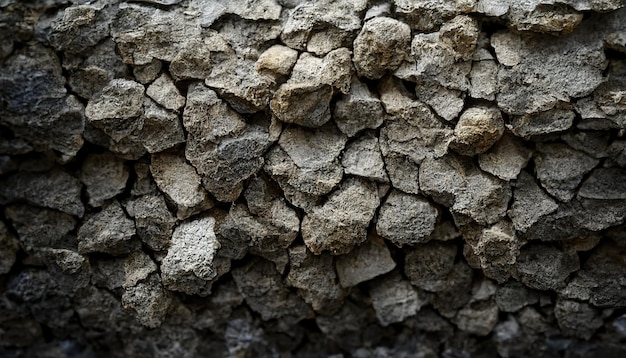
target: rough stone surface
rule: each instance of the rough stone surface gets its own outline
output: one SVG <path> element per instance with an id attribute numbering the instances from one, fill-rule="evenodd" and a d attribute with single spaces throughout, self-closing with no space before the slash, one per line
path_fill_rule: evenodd
<path id="1" fill-rule="evenodd" d="M 496 357 L 626 357 L 626 234 L 626 5 L 623 0 L 319 0 L 44 0 L 34 1 L 0 0 L 0 357 Z"/>
<path id="2" fill-rule="evenodd" d="M 378 234 L 394 243 L 396 246 L 413 245 L 428 241 L 435 228 L 438 217 L 438 210 L 427 200 L 423 197 L 403 193 L 399 191 L 393 191 L 387 198 L 380 211 L 380 216 L 376 228 Z"/>

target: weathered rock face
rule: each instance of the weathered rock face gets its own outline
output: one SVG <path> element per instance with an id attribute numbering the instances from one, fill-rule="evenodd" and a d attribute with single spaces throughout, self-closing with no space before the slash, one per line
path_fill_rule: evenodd
<path id="1" fill-rule="evenodd" d="M 623 0 L 349 0 L 252 0 L 32 1 L 0 0 L 0 356 L 14 357 L 468 357 L 473 356 L 626 357 L 626 59 L 626 5 Z"/>

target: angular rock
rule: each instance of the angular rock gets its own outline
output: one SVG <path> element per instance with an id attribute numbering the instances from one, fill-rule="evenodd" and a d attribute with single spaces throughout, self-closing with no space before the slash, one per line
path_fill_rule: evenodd
<path id="1" fill-rule="evenodd" d="M 57 51 L 65 51 L 71 54 L 81 53 L 87 48 L 94 46 L 108 35 L 108 27 L 110 20 L 110 13 L 107 11 L 103 11 L 103 4 L 97 5 L 77 5 L 68 7 L 62 11 L 58 12 L 56 17 L 51 24 L 50 42 Z"/>
<path id="2" fill-rule="evenodd" d="M 527 34 L 520 37 L 519 44 L 519 55 L 514 55 L 513 58 L 519 58 L 519 63 L 515 64 L 518 60 L 508 62 L 514 67 L 501 67 L 498 76 L 500 92 L 497 96 L 498 105 L 504 112 L 515 115 L 545 111 L 554 108 L 559 101 L 568 102 L 571 97 L 583 97 L 590 94 L 602 82 L 602 71 L 606 64 L 601 42 L 594 36 L 589 36 L 592 32 L 585 23 L 578 27 L 569 35 L 561 36 L 557 39 L 544 35 Z M 506 42 L 506 44 L 516 52 L 516 42 Z"/>
<path id="3" fill-rule="evenodd" d="M 143 325 L 149 328 L 158 328 L 164 321 L 169 307 L 171 303 L 171 297 L 161 284 L 159 276 L 156 273 L 149 276 L 147 280 L 139 282 L 137 285 L 127 288 L 122 295 L 122 304 L 124 308 L 135 310 L 137 320 Z"/>
<path id="4" fill-rule="evenodd" d="M 280 38 L 286 45 L 294 49 L 301 50 L 305 50 L 308 42 L 314 32 L 318 32 L 324 29 L 335 32 L 334 37 L 343 40 L 352 36 L 361 28 L 361 18 L 358 12 L 365 9 L 367 5 L 365 1 L 359 0 L 355 2 L 335 1 L 324 0 L 313 4 L 305 3 L 299 4 L 289 12 L 289 16 L 283 27 L 283 31 Z"/>
<path id="5" fill-rule="evenodd" d="M 254 125 L 248 126 L 241 116 L 218 98 L 215 92 L 197 83 L 189 88 L 186 105 L 183 117 L 184 125 L 188 133 L 185 154 L 201 176 L 203 186 L 220 201 L 231 202 L 237 198 L 243 189 L 243 181 L 258 171 L 265 164 L 262 156 L 269 144 L 269 135 L 265 128 Z"/>
<path id="6" fill-rule="evenodd" d="M 383 240 L 379 237 L 375 235 L 370 235 L 367 240 L 355 248 L 349 253 L 345 255 L 337 256 L 335 260 L 335 265 L 341 286 L 348 288 L 382 275 L 394 269 L 396 265 L 392 258 L 390 253 Z"/>
<path id="7" fill-rule="evenodd" d="M 510 218 L 516 231 L 525 232 L 543 217 L 557 210 L 558 205 L 555 201 L 542 191 L 533 178 L 527 172 L 521 172 L 515 185 L 513 191 L 513 196 L 514 200 L 508 212 Z"/>
<path id="8" fill-rule="evenodd" d="M 328 316 L 318 315 L 315 318 L 315 322 L 323 333 L 332 339 L 343 347 L 355 349 L 354 348 L 362 346 L 363 339 L 362 334 L 363 330 L 366 326 L 366 317 L 365 312 L 353 303 L 347 301 L 337 313 Z"/>
<path id="9" fill-rule="evenodd" d="M 471 71 L 469 75 L 471 86 L 469 90 L 469 96 L 473 98 L 482 99 L 493 101 L 497 93 L 497 75 L 499 67 L 495 61 L 491 59 L 484 60 L 476 61 L 473 62 Z"/>
<path id="10" fill-rule="evenodd" d="M 260 55 L 255 65 L 256 71 L 261 74 L 267 74 L 279 79 L 282 76 L 288 76 L 296 62 L 298 57 L 298 52 L 288 47 L 280 45 L 274 45 Z"/>
<path id="11" fill-rule="evenodd" d="M 4 215 L 11 221 L 13 228 L 17 231 L 20 244 L 25 251 L 31 252 L 38 248 L 49 247 L 56 248 L 71 247 L 75 247 L 77 239 L 69 240 L 67 238 L 68 233 L 76 227 L 76 220 L 69 214 L 53 210 L 29 206 L 21 204 L 15 204 L 7 207 L 4 211 Z"/>
<path id="12" fill-rule="evenodd" d="M 402 62 L 408 55 L 411 38 L 411 32 L 408 25 L 397 20 L 387 17 L 375 17 L 364 24 L 359 34 L 354 41 L 354 62 L 358 75 L 366 77 L 370 79 L 379 79 L 388 71 L 392 72 L 396 70 Z"/>
<path id="13" fill-rule="evenodd" d="M 73 215 L 81 217 L 84 213 L 84 207 L 80 198 L 80 194 L 82 186 L 76 178 L 59 169 L 53 169 L 50 171 L 42 173 L 19 172 L 1 181 L 0 182 L 0 202 L 4 205 L 19 200 L 23 200 L 33 205 L 55 209 Z"/>
<path id="14" fill-rule="evenodd" d="M 503 220 L 490 227 L 483 229 L 476 243 L 468 240 L 468 242 L 480 262 L 480 266 L 486 276 L 502 283 L 506 281 L 510 275 L 511 270 L 515 264 L 521 244 L 516 236 L 514 232 L 512 223 L 508 221 Z"/>
<path id="15" fill-rule="evenodd" d="M 592 170 L 599 162 L 598 160 L 590 157 L 583 153 L 573 149 L 566 145 L 557 143 L 538 146 L 538 154 L 535 160 L 537 177 L 546 191 L 554 196 L 561 201 L 567 202 L 574 197 L 576 188 L 578 187 L 584 175 Z"/>
<path id="16" fill-rule="evenodd" d="M 343 171 L 338 158 L 345 145 L 347 139 L 335 126 L 328 124 L 316 130 L 307 130 L 297 127 L 287 127 L 281 135 L 277 146 L 270 149 L 266 157 L 265 171 L 275 179 L 283 190 L 286 198 L 294 205 L 308 210 L 312 208 L 319 196 L 327 194 L 340 182 L 343 176 Z"/>
<path id="17" fill-rule="evenodd" d="M 339 129 L 345 134 L 351 137 L 361 130 L 368 128 L 372 129 L 376 129 L 383 123 L 384 117 L 384 112 L 380 100 L 370 91 L 368 87 L 355 76 L 352 79 L 349 93 L 336 102 L 333 114 L 333 117 Z"/>
<path id="18" fill-rule="evenodd" d="M 527 139 L 533 136 L 538 135 L 564 131 L 571 127 L 575 118 L 575 114 L 573 111 L 566 109 L 552 109 L 547 111 L 538 113 L 522 115 L 523 116 L 512 116 L 512 121 L 506 126 L 517 136 Z"/>
<path id="19" fill-rule="evenodd" d="M 8 273 L 11 269 L 16 260 L 16 254 L 19 249 L 19 243 L 17 239 L 9 232 L 6 226 L 3 222 L 0 222 L 0 244 L 3 249 L 0 252 L 0 274 L 3 275 Z"/>
<path id="20" fill-rule="evenodd" d="M 130 216 L 134 218 L 138 237 L 144 243 L 151 249 L 157 251 L 161 251 L 167 248 L 169 244 L 173 229 L 176 223 L 176 219 L 169 211 L 165 200 L 162 195 L 155 193 L 144 195 L 129 201 L 125 205 L 127 211 Z"/>
<path id="21" fill-rule="evenodd" d="M 328 200 L 324 205 L 316 207 L 303 218 L 301 231 L 305 244 L 315 255 L 329 250 L 332 255 L 346 254 L 355 246 L 366 240 L 368 227 L 380 202 L 377 189 L 373 184 L 357 179 L 350 178 L 343 182 L 341 186 L 329 196 Z"/>
<path id="22" fill-rule="evenodd" d="M 412 284 L 426 291 L 437 292 L 446 288 L 447 278 L 454 268 L 458 249 L 455 244 L 435 241 L 431 241 L 427 243 L 418 245 L 408 250 L 405 259 L 405 273 Z"/>
<path id="23" fill-rule="evenodd" d="M 163 73 L 148 86 L 146 90 L 146 95 L 151 98 L 157 103 L 167 109 L 177 111 L 185 105 L 185 97 L 181 95 L 179 90 L 176 87 L 171 77 L 167 74 Z"/>
<path id="24" fill-rule="evenodd" d="M 341 162 L 346 174 L 360 176 L 372 180 L 383 182 L 388 181 L 387 175 L 385 171 L 385 167 L 378 143 L 378 138 L 370 135 L 366 135 L 359 138 L 352 143 L 348 144 L 343 154 Z"/>
<path id="25" fill-rule="evenodd" d="M 143 114 L 143 105 L 145 88 L 140 84 L 131 80 L 119 79 L 114 79 L 98 94 L 91 99 L 85 109 L 85 115 L 90 124 L 101 130 L 108 136 L 115 141 L 119 141 L 142 127 L 141 115 Z"/>
<path id="26" fill-rule="evenodd" d="M 253 113 L 266 109 L 274 88 L 274 83 L 270 77 L 260 74 L 255 69 L 255 62 L 250 60 L 242 60 L 233 57 L 233 58 L 216 63 L 205 80 L 205 84 L 216 91 L 222 99 L 229 103 L 232 108 L 240 113 Z"/>
<path id="27" fill-rule="evenodd" d="M 459 310 L 454 319 L 455 322 L 459 329 L 466 332 L 480 336 L 486 336 L 493 330 L 498 320 L 498 308 L 493 300 L 488 300 L 486 301 L 474 303 Z"/>
<path id="28" fill-rule="evenodd" d="M 454 130 L 454 140 L 450 143 L 451 148 L 463 155 L 472 155 L 484 153 L 494 144 L 498 141 L 504 132 L 504 123 L 500 111 L 496 108 L 472 107 L 463 112 Z"/>
<path id="29" fill-rule="evenodd" d="M 409 282 L 403 279 L 398 272 L 393 272 L 375 280 L 369 284 L 369 290 L 372 301 L 372 305 L 376 313 L 378 320 L 382 326 L 387 326 L 393 323 L 401 322 L 417 313 L 422 306 L 426 304 L 418 295 L 417 290 L 411 286 Z"/>
<path id="30" fill-rule="evenodd" d="M 177 114 L 163 108 L 153 101 L 147 98 L 144 102 L 144 112 L 142 118 L 143 124 L 141 129 L 133 134 L 133 140 L 140 143 L 149 153 L 155 153 L 163 151 L 185 141 L 185 135 L 182 124 Z"/>
<path id="31" fill-rule="evenodd" d="M 93 207 L 99 207 L 107 200 L 121 193 L 125 190 L 129 175 L 129 171 L 123 160 L 117 158 L 109 152 L 101 154 L 92 154 L 87 157 L 83 163 L 80 173 L 79 178 L 86 187 L 87 194 L 89 198 L 89 205 Z"/>
<path id="32" fill-rule="evenodd" d="M 583 303 L 570 300 L 558 299 L 555 306 L 555 314 L 559 326 L 564 334 L 577 337 L 582 339 L 589 340 L 594 334 L 598 328 L 602 327 L 604 323 L 600 311 L 596 308 L 587 303 Z"/>
<path id="33" fill-rule="evenodd" d="M 218 274 L 215 262 L 215 258 L 220 245 L 214 233 L 215 220 L 211 217 L 205 217 L 185 222 L 177 226 L 173 233 L 170 246 L 161 264 L 161 272 L 164 286 L 168 289 L 183 292 L 190 295 L 198 294 L 204 296 L 210 292 L 211 282 Z"/>
<path id="34" fill-rule="evenodd" d="M 341 306 L 346 293 L 344 289 L 336 283 L 337 277 L 333 263 L 333 258 L 329 254 L 315 255 L 308 251 L 304 245 L 300 245 L 289 249 L 290 270 L 286 281 L 289 286 L 298 288 L 299 292 L 305 301 L 312 306 L 313 310 L 322 314 L 332 314 L 338 310 Z"/>
<path id="35" fill-rule="evenodd" d="M 141 83 L 145 85 L 151 83 L 158 78 L 163 66 L 162 62 L 154 58 L 150 63 L 141 65 L 133 66 L 133 74 L 136 80 Z"/>
<path id="36" fill-rule="evenodd" d="M 413 194 L 420 194 L 419 181 L 419 165 L 417 164 L 409 158 L 404 156 L 389 156 L 384 158 L 385 170 L 393 187 L 406 193 Z"/>
<path id="37" fill-rule="evenodd" d="M 246 265 L 241 267 L 235 268 L 232 272 L 233 277 L 236 284 L 251 309 L 260 314 L 263 320 L 280 319 L 287 323 L 289 322 L 294 323 L 306 318 L 310 313 L 310 309 L 304 301 L 297 295 L 285 286 L 279 274 L 275 269 L 273 264 L 268 261 L 260 259 L 255 259 Z"/>
<path id="38" fill-rule="evenodd" d="M 575 251 L 566 250 L 562 250 L 555 247 L 543 244 L 528 244 L 522 248 L 516 262 L 516 275 L 519 280 L 528 287 L 540 290 L 553 290 L 564 287 L 566 278 L 573 272 L 579 269 L 580 265 L 579 258 Z"/>
<path id="39" fill-rule="evenodd" d="M 421 196 L 406 194 L 399 191 L 392 191 L 381 208 L 376 228 L 377 233 L 383 237 L 389 240 L 398 246 L 412 245 L 427 242 L 434 230 L 439 214 L 438 210 L 427 200 Z"/>
<path id="40" fill-rule="evenodd" d="M 202 186 L 200 177 L 197 173 L 194 167 L 188 164 L 183 156 L 172 153 L 160 153 L 152 155 L 150 170 L 158 188 L 177 206 L 177 218 L 183 219 L 212 207 L 213 203 Z"/>
<path id="41" fill-rule="evenodd" d="M 397 15 L 405 20 L 415 30 L 429 32 L 436 29 L 446 21 L 461 13 L 469 12 L 473 10 L 473 1 L 458 1 L 452 2 L 437 0 L 421 0 L 417 1 L 403 0 L 394 0 Z"/>
<path id="42" fill-rule="evenodd" d="M 499 141 L 495 143 L 491 149 L 484 153 L 478 155 L 478 162 L 481 169 L 503 180 L 512 180 L 517 178 L 521 170 L 526 166 L 532 155 L 532 151 L 524 145 L 522 141 L 511 135 L 505 134 Z"/>
<path id="43" fill-rule="evenodd" d="M 128 218 L 117 201 L 113 201 L 100 212 L 88 219 L 78 230 L 78 251 L 82 254 L 97 252 L 106 253 L 116 255 L 127 253 L 137 246 L 133 238 L 136 233 L 134 222 Z"/>
<path id="44" fill-rule="evenodd" d="M 64 86 L 66 81 L 63 75 L 59 59 L 53 51 L 40 45 L 29 45 L 17 50 L 3 62 L 0 72 L 0 96 L 5 104 L 0 111 L 0 124 L 8 126 L 16 138 L 14 144 L 24 148 L 22 140 L 39 147 L 56 151 L 63 162 L 67 162 L 75 156 L 84 143 L 82 133 L 85 127 L 84 107 L 75 96 L 67 96 L 67 91 Z"/>
<path id="45" fill-rule="evenodd" d="M 509 281 L 498 287 L 495 296 L 495 301 L 500 311 L 507 312 L 517 312 L 526 306 L 534 304 L 539 301 L 539 296 L 536 291 L 531 290 L 522 284 L 516 281 Z"/>
<path id="46" fill-rule="evenodd" d="M 305 53 L 300 56 L 293 69 L 291 78 L 276 91 L 270 103 L 270 107 L 275 116 L 283 122 L 292 123 L 311 128 L 318 128 L 331 119 L 330 102 L 334 87 L 344 93 L 348 93 L 353 70 L 350 58 L 350 51 L 345 48 L 340 48 L 329 53 L 322 59 L 310 55 Z"/>
<path id="47" fill-rule="evenodd" d="M 626 170 L 619 168 L 596 168 L 591 174 L 583 183 L 578 192 L 578 195 L 583 198 L 607 200 L 622 200 L 626 199 Z"/>

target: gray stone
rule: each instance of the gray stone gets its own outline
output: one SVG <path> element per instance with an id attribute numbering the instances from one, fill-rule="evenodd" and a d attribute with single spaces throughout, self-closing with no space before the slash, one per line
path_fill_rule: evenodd
<path id="1" fill-rule="evenodd" d="M 349 93 L 336 102 L 333 114 L 335 122 L 340 130 L 347 135 L 352 137 L 358 132 L 366 128 L 375 129 L 382 125 L 384 118 L 384 112 L 380 100 L 370 91 L 368 87 L 355 76 L 352 79 Z"/>
<path id="2" fill-rule="evenodd" d="M 504 312 L 517 312 L 526 306 L 534 304 L 539 301 L 539 294 L 516 281 L 511 280 L 498 287 L 495 296 L 495 301 L 499 309 Z"/>
<path id="3" fill-rule="evenodd" d="M 399 191 L 392 191 L 381 208 L 376 228 L 377 233 L 383 237 L 389 240 L 398 246 L 413 245 L 428 241 L 435 228 L 439 213 L 437 209 L 428 200 L 421 196 L 406 194 Z"/>
<path id="4" fill-rule="evenodd" d="M 135 133 L 133 139 L 141 143 L 145 150 L 151 153 L 156 153 L 170 148 L 185 141 L 185 135 L 182 124 L 177 114 L 160 107 L 156 102 L 146 98 L 144 102 L 144 112 L 142 118 L 143 124 L 141 130 Z"/>
<path id="5" fill-rule="evenodd" d="M 420 194 L 419 181 L 419 165 L 406 156 L 397 156 L 386 156 L 384 159 L 385 169 L 389 177 L 389 180 L 394 188 L 410 194 Z"/>
<path id="6" fill-rule="evenodd" d="M 299 127 L 287 127 L 281 135 L 277 146 L 270 149 L 266 156 L 265 171 L 273 177 L 284 191 L 286 199 L 296 206 L 309 210 L 315 205 L 318 196 L 327 194 L 333 190 L 343 177 L 343 169 L 339 160 L 340 153 L 344 148 L 347 138 L 334 125 L 328 124 L 316 130 L 306 130 Z"/>
<path id="7" fill-rule="evenodd" d="M 17 232 L 21 247 L 28 252 L 31 252 L 38 248 L 48 247 L 59 248 L 76 245 L 76 239 L 70 240 L 67 239 L 67 234 L 76 227 L 76 220 L 69 214 L 49 209 L 39 208 L 21 204 L 7 206 L 4 211 L 4 215 L 10 220 L 13 227 Z"/>
<path id="8" fill-rule="evenodd" d="M 127 288 L 122 295 L 122 304 L 124 308 L 134 310 L 139 323 L 149 328 L 156 328 L 162 325 L 171 303 L 171 297 L 161 284 L 159 276 L 156 273 L 151 275 L 144 281 L 137 282 L 137 285 Z"/>
<path id="9" fill-rule="evenodd" d="M 200 177 L 196 172 L 193 166 L 188 164 L 183 156 L 172 153 L 160 153 L 152 155 L 150 170 L 158 187 L 177 207 L 177 218 L 183 219 L 207 209 L 213 206 L 213 203 L 202 186 Z"/>
<path id="10" fill-rule="evenodd" d="M 604 323 L 600 311 L 596 308 L 587 303 L 579 302 L 570 300 L 558 299 L 555 306 L 555 314 L 559 326 L 564 334 L 577 337 L 582 339 L 589 340 L 594 334 L 598 328 L 602 327 Z"/>
<path id="11" fill-rule="evenodd" d="M 289 249 L 290 270 L 286 281 L 289 286 L 295 287 L 306 302 L 311 305 L 314 311 L 329 315 L 337 311 L 341 306 L 346 292 L 337 282 L 337 275 L 333 263 L 333 258 L 330 254 L 314 255 L 303 245 L 299 245 Z"/>
<path id="12" fill-rule="evenodd" d="M 335 264 L 340 284 L 344 287 L 348 288 L 382 275 L 394 269 L 396 265 L 392 258 L 390 253 L 383 240 L 379 237 L 371 234 L 367 240 L 356 247 L 349 253 L 345 255 L 337 256 L 335 260 Z"/>
<path id="13" fill-rule="evenodd" d="M 364 135 L 347 145 L 342 157 L 341 163 L 346 174 L 360 176 L 369 179 L 384 182 L 388 181 L 387 175 L 385 171 L 385 167 L 378 143 L 378 138 L 371 135 Z"/>
<path id="14" fill-rule="evenodd" d="M 53 169 L 50 171 L 41 173 L 19 172 L 7 178 L 0 181 L 0 202 L 4 205 L 19 200 L 23 200 L 33 205 L 59 210 L 66 213 L 77 216 L 82 217 L 85 210 L 80 198 L 80 194 L 82 186 L 78 179 L 59 169 Z"/>
<path id="15" fill-rule="evenodd" d="M 515 265 L 521 244 L 514 232 L 512 222 L 503 220 L 490 227 L 483 229 L 475 243 L 469 240 L 467 241 L 474 253 L 480 261 L 480 266 L 486 276 L 501 283 L 505 282 L 510 277 L 510 272 Z"/>
<path id="16" fill-rule="evenodd" d="M 366 326 L 366 316 L 362 309 L 351 302 L 346 302 L 339 311 L 332 315 L 325 316 L 323 315 L 317 315 L 314 320 L 323 334 L 329 337 L 342 347 L 351 348 L 361 347 L 363 339 L 362 334 L 363 330 Z"/>
<path id="17" fill-rule="evenodd" d="M 543 217 L 557 210 L 558 204 L 544 192 L 541 189 L 532 177 L 527 172 L 521 172 L 513 190 L 513 196 L 514 200 L 508 212 L 510 218 L 516 231 L 525 232 L 535 224 Z"/>
<path id="18" fill-rule="evenodd" d="M 553 290 L 564 287 L 566 278 L 573 272 L 579 269 L 580 265 L 579 258 L 576 252 L 569 250 L 562 250 L 555 247 L 543 244 L 528 244 L 522 248 L 516 262 L 516 275 L 519 280 L 527 286 L 539 290 Z"/>
<path id="19" fill-rule="evenodd" d="M 498 320 L 498 308 L 493 300 L 487 300 L 485 301 L 473 303 L 459 310 L 453 320 L 460 330 L 480 336 L 485 336 L 492 332 Z"/>
<path id="20" fill-rule="evenodd" d="M 298 58 L 298 52 L 288 47 L 280 45 L 274 45 L 261 54 L 255 64 L 256 71 L 261 74 L 267 74 L 277 78 L 289 75 Z"/>
<path id="21" fill-rule="evenodd" d="M 507 126 L 510 131 L 517 136 L 527 139 L 533 136 L 538 135 L 564 131 L 571 127 L 575 118 L 575 114 L 573 111 L 566 109 L 552 109 L 547 111 L 538 113 L 522 115 L 523 116 L 512 116 L 512 120 Z"/>
<path id="22" fill-rule="evenodd" d="M 114 197 L 124 191 L 129 177 L 129 171 L 123 160 L 117 158 L 109 152 L 101 154 L 92 154 L 87 157 L 83 163 L 80 173 L 79 178 L 86 187 L 87 194 L 89 198 L 89 205 L 93 207 L 98 207 L 103 205 L 105 201 Z"/>
<path id="23" fill-rule="evenodd" d="M 396 70 L 402 62 L 408 55 L 411 36 L 409 25 L 394 19 L 386 17 L 377 17 L 366 22 L 354 42 L 354 62 L 358 75 L 373 79 L 379 79 L 388 71 L 392 72 Z"/>
<path id="24" fill-rule="evenodd" d="M 153 59 L 150 63 L 141 65 L 137 65 L 133 67 L 133 74 L 136 80 L 141 83 L 145 85 L 151 83 L 158 78 L 163 66 L 162 62 L 157 59 Z"/>
<path id="25" fill-rule="evenodd" d="M 431 241 L 425 244 L 421 244 L 409 249 L 407 252 L 405 260 L 405 273 L 412 284 L 426 291 L 437 292 L 444 290 L 446 287 L 448 277 L 454 268 L 458 249 L 455 244 L 435 241 Z"/>
<path id="26" fill-rule="evenodd" d="M 153 193 L 138 197 L 129 201 L 125 205 L 126 209 L 129 215 L 134 218 L 138 237 L 144 243 L 151 249 L 157 251 L 161 251 L 168 248 L 173 229 L 176 223 L 176 219 L 169 211 L 165 200 L 161 194 Z"/>
<path id="27" fill-rule="evenodd" d="M 393 323 L 402 322 L 407 318 L 415 315 L 426 302 L 420 298 L 416 289 L 406 280 L 402 278 L 399 272 L 393 272 L 372 281 L 369 285 L 369 291 L 372 301 L 372 305 L 376 313 L 378 320 L 382 326 L 387 326 Z"/>
<path id="28" fill-rule="evenodd" d="M 335 31 L 335 38 L 346 38 L 357 32 L 361 27 L 361 18 L 359 12 L 366 8 L 366 1 L 360 0 L 355 2 L 339 1 L 332 1 L 324 0 L 313 4 L 307 3 L 300 4 L 291 10 L 285 23 L 280 38 L 286 45 L 294 49 L 301 50 L 305 50 L 310 39 L 314 32 L 318 32 L 324 29 Z"/>
<path id="29" fill-rule="evenodd" d="M 131 190 L 131 195 L 136 196 L 140 196 L 148 194 L 154 193 L 158 190 L 156 184 L 151 176 L 149 164 L 140 162 L 134 164 L 133 169 L 136 177 Z"/>
<path id="30" fill-rule="evenodd" d="M 190 221 L 184 222 L 177 226 L 173 233 L 170 246 L 161 264 L 161 270 L 164 286 L 169 289 L 186 293 L 192 295 L 196 294 L 205 296 L 210 292 L 211 282 L 218 274 L 215 262 L 215 258 L 220 245 L 214 233 L 215 220 L 211 217 L 203 217 Z"/>
<path id="31" fill-rule="evenodd" d="M 11 269 L 16 260 L 16 254 L 19 249 L 19 243 L 17 239 L 9 232 L 6 226 L 3 222 L 0 222 L 0 244 L 3 248 L 0 254 L 0 274 L 4 275 L 8 273 Z"/>
<path id="32" fill-rule="evenodd" d="M 316 207 L 303 218 L 301 231 L 305 244 L 315 255 L 329 250 L 332 255 L 346 254 L 355 246 L 366 240 L 368 227 L 380 202 L 377 189 L 373 184 L 362 180 L 350 178 L 343 182 L 337 190 L 329 195 L 328 199 L 324 205 Z"/>
<path id="33" fill-rule="evenodd" d="M 181 95 L 179 90 L 176 87 L 171 77 L 165 73 L 163 73 L 148 86 L 146 90 L 146 95 L 151 98 L 157 103 L 167 109 L 177 111 L 185 105 L 185 97 Z"/>
<path id="34" fill-rule="evenodd" d="M 570 97 L 580 98 L 589 95 L 602 82 L 602 71 L 606 64 L 601 42 L 594 36 L 589 36 L 592 32 L 584 22 L 570 34 L 556 38 L 543 35 L 527 34 L 520 37 L 519 42 L 508 40 L 504 42 L 505 46 L 495 45 L 508 49 L 502 51 L 515 60 L 505 61 L 514 67 L 501 67 L 498 76 L 500 92 L 497 96 L 498 105 L 504 112 L 515 115 L 545 111 L 554 108 L 559 101 L 568 102 Z M 507 38 L 515 38 L 515 34 Z M 519 63 L 515 63 L 519 57 Z"/>
<path id="35" fill-rule="evenodd" d="M 394 0 L 397 16 L 404 19 L 415 30 L 429 32 L 436 29 L 444 22 L 452 18 L 461 13 L 467 13 L 473 10 L 474 1 L 457 1 L 451 2 L 440 0 L 421 0 L 417 1 L 403 0 Z"/>
<path id="36" fill-rule="evenodd" d="M 288 322 L 295 323 L 309 316 L 311 310 L 307 305 L 298 295 L 291 291 L 285 286 L 279 273 L 275 269 L 272 262 L 256 258 L 246 265 L 233 269 L 232 274 L 235 282 L 246 302 L 252 310 L 260 314 L 263 320 L 278 319 Z"/>
<path id="37" fill-rule="evenodd" d="M 526 166 L 532 155 L 532 151 L 524 145 L 522 141 L 511 135 L 505 134 L 499 141 L 495 143 L 491 149 L 484 153 L 478 156 L 478 162 L 481 169 L 503 180 L 512 180 L 517 178 L 521 170 Z"/>
<path id="38" fill-rule="evenodd" d="M 583 198 L 609 200 L 619 199 L 621 200 L 626 199 L 626 171 L 620 168 L 596 168 L 591 174 L 583 183 L 578 192 L 578 195 Z"/>
<path id="39" fill-rule="evenodd" d="M 491 59 L 485 59 L 487 60 L 473 61 L 472 68 L 469 77 L 471 85 L 469 91 L 469 96 L 473 98 L 482 99 L 493 101 L 497 93 L 497 75 L 499 67 L 495 61 Z"/>
<path id="40" fill-rule="evenodd" d="M 137 246 L 133 239 L 136 232 L 134 222 L 128 218 L 117 201 L 113 201 L 100 212 L 88 219 L 78 230 L 78 251 L 82 254 L 97 252 L 106 253 L 116 255 L 128 253 Z"/>
<path id="41" fill-rule="evenodd" d="M 599 164 L 599 161 L 579 151 L 573 149 L 566 145 L 557 143 L 555 144 L 547 144 L 538 146 L 538 154 L 535 159 L 537 177 L 546 191 L 554 196 L 558 199 L 566 202 L 570 200 L 574 197 L 576 189 L 582 180 L 584 175 L 590 171 Z"/>
<path id="42" fill-rule="evenodd" d="M 504 123 L 500 111 L 496 108 L 473 107 L 464 111 L 455 127 L 454 134 L 454 140 L 450 143 L 451 148 L 463 155 L 472 155 L 484 153 L 494 144 L 498 141 L 504 132 Z"/>
<path id="43" fill-rule="evenodd" d="M 108 27 L 110 20 L 110 15 L 108 11 L 103 11 L 104 4 L 95 5 L 76 5 L 65 8 L 63 11 L 58 12 L 56 17 L 51 24 L 50 42 L 57 51 L 65 51 L 72 54 L 82 53 L 86 48 L 94 46 L 103 39 L 108 36 Z"/>
<path id="44" fill-rule="evenodd" d="M 130 80 L 118 79 L 114 79 L 96 95 L 90 100 L 85 110 L 85 115 L 87 119 L 92 125 L 101 130 L 108 136 L 115 141 L 119 141 L 142 127 L 141 115 L 143 114 L 144 90 L 143 85 Z"/>

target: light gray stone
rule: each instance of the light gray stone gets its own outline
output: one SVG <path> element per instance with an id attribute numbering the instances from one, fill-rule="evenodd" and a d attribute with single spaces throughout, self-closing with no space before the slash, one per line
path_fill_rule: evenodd
<path id="1" fill-rule="evenodd" d="M 437 208 L 432 205 L 428 200 L 421 196 L 406 194 L 399 191 L 392 191 L 381 208 L 376 228 L 377 233 L 400 247 L 407 245 L 413 245 L 426 242 L 431 239 L 429 235 L 433 233 L 439 214 Z"/>
<path id="2" fill-rule="evenodd" d="M 340 284 L 344 287 L 348 288 L 369 280 L 393 270 L 396 266 L 387 247 L 382 239 L 376 235 L 371 234 L 366 241 L 353 249 L 350 253 L 336 257 L 335 264 Z"/>

